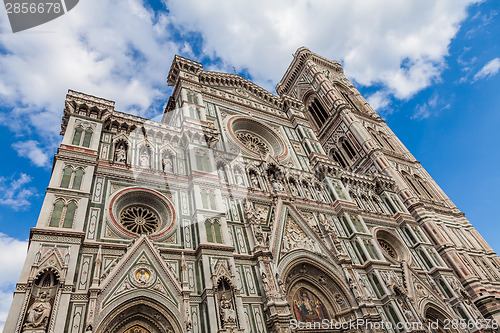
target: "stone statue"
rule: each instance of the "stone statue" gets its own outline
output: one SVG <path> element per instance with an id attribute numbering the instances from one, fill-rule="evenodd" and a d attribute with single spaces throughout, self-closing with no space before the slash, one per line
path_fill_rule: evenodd
<path id="1" fill-rule="evenodd" d="M 46 291 L 42 291 L 35 301 L 30 307 L 27 313 L 27 317 L 23 328 L 36 328 L 45 329 L 47 326 L 52 307 Z"/>
<path id="2" fill-rule="evenodd" d="M 143 168 L 149 168 L 150 166 L 150 160 L 149 155 L 146 151 L 142 151 L 144 152 L 140 155 L 140 166 Z"/>
<path id="3" fill-rule="evenodd" d="M 217 169 L 218 175 L 220 181 L 226 182 L 228 181 L 227 178 L 223 165 L 219 165 Z"/>
<path id="4" fill-rule="evenodd" d="M 270 296 L 269 293 L 271 291 L 269 279 L 267 277 L 265 272 L 262 272 L 262 280 L 263 288 L 266 294 L 266 296 Z"/>
<path id="5" fill-rule="evenodd" d="M 220 301 L 220 307 L 223 324 L 223 327 L 227 325 L 228 324 L 234 324 L 236 321 L 236 316 L 234 308 L 233 310 L 233 305 L 231 300 L 227 299 L 226 295 L 222 294 Z"/>
<path id="6" fill-rule="evenodd" d="M 298 196 L 298 192 L 295 182 L 289 182 L 290 191 L 292 195 L 292 196 L 296 197 Z"/>
<path id="7" fill-rule="evenodd" d="M 125 148 L 121 145 L 117 148 L 115 155 L 115 161 L 119 163 L 126 163 L 126 152 Z"/>
<path id="8" fill-rule="evenodd" d="M 167 156 L 168 157 L 164 157 L 162 161 L 163 167 L 164 172 L 172 172 L 173 170 L 173 164 L 171 158 Z"/>
<path id="9" fill-rule="evenodd" d="M 244 183 L 243 178 L 240 171 L 237 169 L 235 169 L 235 174 L 234 172 L 235 177 L 235 181 L 237 185 L 242 186 L 244 186 Z"/>
<path id="10" fill-rule="evenodd" d="M 256 175 L 254 174 L 256 173 L 250 173 L 250 178 L 252 186 L 252 187 L 256 188 L 260 188 L 258 180 Z"/>

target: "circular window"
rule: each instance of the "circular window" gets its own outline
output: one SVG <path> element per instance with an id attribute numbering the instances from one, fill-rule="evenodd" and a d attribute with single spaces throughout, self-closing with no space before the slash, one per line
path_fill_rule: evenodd
<path id="1" fill-rule="evenodd" d="M 119 235 L 136 237 L 139 235 L 151 235 L 151 237 L 157 239 L 167 235 L 168 232 L 172 229 L 175 216 L 173 207 L 169 200 L 161 193 L 149 189 L 141 188 L 128 188 L 121 190 L 115 194 L 110 202 L 108 211 L 111 222 L 110 225 L 114 231 L 117 231 Z"/>
<path id="2" fill-rule="evenodd" d="M 120 214 L 120 221 L 123 226 L 128 230 L 135 233 L 140 234 L 151 234 L 157 231 L 160 225 L 160 220 L 157 214 L 149 208 L 140 206 L 130 206 L 123 209 Z"/>
<path id="3" fill-rule="evenodd" d="M 381 248 L 391 257 L 395 259 L 397 259 L 397 253 L 395 249 L 393 248 L 391 244 L 386 241 L 382 239 L 378 239 L 378 242 Z"/>
<path id="4" fill-rule="evenodd" d="M 286 157 L 288 151 L 284 142 L 276 132 L 267 126 L 256 120 L 247 117 L 235 116 L 230 119 L 227 123 L 227 128 L 236 143 L 242 148 L 251 154 L 260 157 L 264 157 L 268 154 L 281 159 Z"/>
<path id="5" fill-rule="evenodd" d="M 258 136 L 253 133 L 243 131 L 239 131 L 236 135 L 240 142 L 247 148 L 260 155 L 265 156 L 270 152 L 269 146 L 267 142 Z"/>
<path id="6" fill-rule="evenodd" d="M 394 233 L 383 229 L 376 232 L 376 240 L 378 244 L 383 251 L 384 255 L 390 259 L 397 261 L 401 261 L 404 260 L 408 261 L 409 257 L 409 253 L 407 249 L 399 239 L 398 237 L 393 234 Z"/>

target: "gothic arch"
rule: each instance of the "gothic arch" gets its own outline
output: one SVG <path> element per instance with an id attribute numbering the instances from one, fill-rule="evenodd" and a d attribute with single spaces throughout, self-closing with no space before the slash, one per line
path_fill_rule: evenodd
<path id="1" fill-rule="evenodd" d="M 140 326 L 152 333 L 177 333 L 186 332 L 185 325 L 181 325 L 179 321 L 182 317 L 178 309 L 170 302 L 160 301 L 157 296 L 148 297 L 149 292 L 144 290 L 140 293 L 134 293 L 128 294 L 126 299 L 121 298 L 107 306 L 101 314 L 101 320 L 96 326 L 93 332 L 98 333 L 122 333 L 136 325 Z"/>
<path id="2" fill-rule="evenodd" d="M 313 120 L 311 123 L 314 124 L 318 131 L 322 128 L 322 127 L 327 121 L 330 115 L 326 108 L 324 107 L 323 103 L 319 97 L 314 92 L 304 97 L 304 102 L 305 108 L 309 117 Z"/>
<path id="3" fill-rule="evenodd" d="M 435 329 L 435 333 L 452 333 L 457 331 L 451 327 L 451 324 L 449 329 L 444 329 L 444 321 L 447 320 L 451 321 L 454 318 L 445 311 L 440 307 L 429 301 L 421 305 L 422 313 L 426 326 L 427 324 L 438 322 L 437 329 Z"/>
<path id="4" fill-rule="evenodd" d="M 298 267 L 304 264 L 315 267 L 320 270 L 326 275 L 333 280 L 347 298 L 351 306 L 356 306 L 357 304 L 353 296 L 348 292 L 349 288 L 342 273 L 341 267 L 318 255 L 306 250 L 297 250 L 284 255 L 277 266 L 277 270 L 282 277 L 286 278 L 294 268 Z"/>
<path id="5" fill-rule="evenodd" d="M 338 274 L 341 271 L 326 260 L 321 260 L 313 255 L 304 253 L 304 250 L 299 258 L 296 257 L 291 260 L 284 259 L 279 266 L 283 268 L 281 276 L 285 277 L 287 301 L 290 305 L 290 309 L 295 319 L 302 321 L 319 321 L 325 319 L 333 319 L 337 320 L 351 318 L 355 315 L 352 309 L 357 307 L 357 303 L 351 295 L 349 289 Z M 311 303 L 316 305 L 316 310 L 304 313 L 305 308 L 304 303 Z"/>

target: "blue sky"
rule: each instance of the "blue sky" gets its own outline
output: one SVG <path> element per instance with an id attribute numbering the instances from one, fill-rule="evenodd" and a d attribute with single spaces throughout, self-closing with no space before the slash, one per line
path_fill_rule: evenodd
<path id="1" fill-rule="evenodd" d="M 41 26 L 15 34 L 10 31 L 5 10 L 0 10 L 0 132 L 3 160 L 0 168 L 0 248 L 11 255 L 0 257 L 0 299 L 9 298 L 24 258 L 29 229 L 35 225 L 50 175 L 53 156 L 60 142 L 60 122 L 67 89 L 74 89 L 116 101 L 118 110 L 153 118 L 159 115 L 171 92 L 166 85 L 166 76 L 174 54 L 179 54 L 203 63 L 205 69 L 239 73 L 272 92 L 292 59 L 292 53 L 302 45 L 328 58 L 341 62 L 348 76 L 408 148 L 496 251 L 500 251 L 500 224 L 494 212 L 500 202 L 500 176 L 495 167 L 499 164 L 500 122 L 500 66 L 498 1 L 453 0 L 295 1 L 215 1 L 173 0 L 145 2 L 138 0 L 84 0 L 64 16 Z M 0 304 L 0 329 L 9 307 Z"/>

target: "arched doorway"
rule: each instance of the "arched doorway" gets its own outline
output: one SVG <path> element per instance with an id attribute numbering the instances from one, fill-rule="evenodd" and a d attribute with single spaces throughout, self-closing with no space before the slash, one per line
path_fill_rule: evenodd
<path id="1" fill-rule="evenodd" d="M 139 297 L 116 306 L 112 310 L 101 323 L 95 333 L 180 333 L 185 331 L 181 327 L 177 318 L 167 309 L 162 304 L 152 299 L 143 297 Z"/>
<path id="2" fill-rule="evenodd" d="M 329 327 L 321 326 L 321 323 L 327 322 L 331 323 L 349 321 L 356 318 L 348 296 L 341 286 L 341 282 L 339 282 L 330 274 L 312 264 L 303 262 L 291 268 L 286 276 L 287 292 L 287 299 L 293 319 L 298 323 L 300 322 L 305 331 L 316 332 L 314 329 L 321 329 L 321 332 L 326 332 L 335 331 L 333 327 Z"/>
<path id="3" fill-rule="evenodd" d="M 424 314 L 426 327 L 428 327 L 430 332 L 435 333 L 449 333 L 458 332 L 450 324 L 452 319 L 448 316 L 441 310 L 434 306 L 428 306 L 426 309 Z"/>

